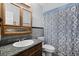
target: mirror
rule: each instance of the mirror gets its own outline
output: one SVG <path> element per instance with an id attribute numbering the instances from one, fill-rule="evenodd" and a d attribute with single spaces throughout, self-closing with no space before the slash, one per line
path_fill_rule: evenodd
<path id="1" fill-rule="evenodd" d="M 2 35 L 12 35 L 10 34 L 15 35 L 18 34 L 16 35 L 25 34 L 31 34 L 32 32 L 32 26 L 31 22 L 32 24 L 31 19 L 31 14 L 32 14 L 30 10 L 31 9 L 26 8 L 22 8 L 24 7 L 17 5 L 19 4 L 11 3 L 6 3 L 2 5 L 3 13 L 2 11 L 3 15 L 3 18 L 2 16 L 3 20 L 2 25 L 3 25 L 2 30 L 3 28 L 3 33 L 1 32 Z M 9 27 L 9 25 L 10 25 L 10 26 Z"/>
<path id="2" fill-rule="evenodd" d="M 17 6 L 13 4 L 6 3 L 4 4 L 5 8 L 5 24 L 8 25 L 18 25 L 19 27 L 20 23 L 20 8 Z"/>
<path id="3" fill-rule="evenodd" d="M 27 10 L 23 9 L 23 26 L 30 26 L 31 24 L 31 12 Z"/>

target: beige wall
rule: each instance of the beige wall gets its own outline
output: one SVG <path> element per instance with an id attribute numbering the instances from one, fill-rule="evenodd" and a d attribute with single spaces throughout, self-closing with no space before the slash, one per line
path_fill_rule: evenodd
<path id="1" fill-rule="evenodd" d="M 42 6 L 39 5 L 39 3 L 33 3 L 31 4 L 32 8 L 32 27 L 43 27 L 43 11 Z"/>

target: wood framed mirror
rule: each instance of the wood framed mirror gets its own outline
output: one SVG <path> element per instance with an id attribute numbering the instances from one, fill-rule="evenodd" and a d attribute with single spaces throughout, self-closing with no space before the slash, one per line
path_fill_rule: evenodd
<path id="1" fill-rule="evenodd" d="M 31 7 L 27 8 L 23 6 L 18 5 L 20 4 L 8 3 L 2 3 L 1 5 L 1 9 L 0 9 L 2 12 L 0 14 L 3 20 L 2 25 L 2 35 L 16 35 L 27 34 L 27 35 L 32 33 L 32 12 L 30 10 Z M 27 9 L 28 9 L 28 10 L 27 11 Z"/>
<path id="2" fill-rule="evenodd" d="M 31 27 L 32 23 L 32 12 L 26 9 L 22 8 L 22 26 L 27 27 Z"/>
<path id="3" fill-rule="evenodd" d="M 12 3 L 5 3 L 3 4 L 4 12 L 4 17 L 5 21 L 4 19 L 4 25 L 9 25 L 16 26 L 20 26 L 20 7 Z"/>

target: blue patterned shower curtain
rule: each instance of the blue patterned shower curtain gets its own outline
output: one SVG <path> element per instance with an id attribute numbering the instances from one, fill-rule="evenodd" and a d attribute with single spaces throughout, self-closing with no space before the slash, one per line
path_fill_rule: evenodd
<path id="1" fill-rule="evenodd" d="M 53 45 L 56 49 L 56 53 L 61 56 L 79 56 L 79 4 L 78 4 L 72 3 L 74 4 L 68 4 L 64 6 L 57 8 L 54 9 L 44 13 L 44 29 L 45 43 L 47 43 Z"/>

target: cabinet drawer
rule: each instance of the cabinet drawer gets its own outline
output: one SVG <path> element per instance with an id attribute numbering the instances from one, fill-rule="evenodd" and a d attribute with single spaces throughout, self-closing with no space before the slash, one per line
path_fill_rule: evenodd
<path id="1" fill-rule="evenodd" d="M 32 55 L 38 51 L 42 50 L 42 43 L 40 43 L 34 46 L 35 47 L 30 48 L 28 53 L 30 54 L 28 55 Z"/>
<path id="2" fill-rule="evenodd" d="M 23 51 L 15 55 L 16 56 L 28 56 L 28 50 L 24 50 L 26 51 Z"/>
<path id="3" fill-rule="evenodd" d="M 41 49 L 37 51 L 33 54 L 30 56 L 42 56 L 42 49 Z"/>

